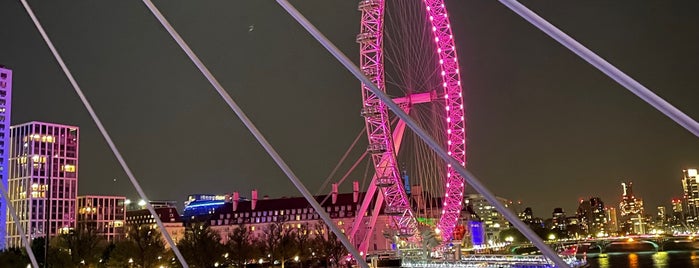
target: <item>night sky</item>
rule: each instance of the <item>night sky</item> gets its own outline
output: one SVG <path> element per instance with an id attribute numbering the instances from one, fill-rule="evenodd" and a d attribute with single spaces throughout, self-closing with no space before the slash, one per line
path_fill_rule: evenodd
<path id="1" fill-rule="evenodd" d="M 467 106 L 469 169 L 499 196 L 524 202 L 540 217 L 549 217 L 553 207 L 563 207 L 571 215 L 579 198 L 599 195 L 608 205 L 619 206 L 622 180 L 633 180 L 636 194 L 645 200 L 648 213 L 656 213 L 656 205 L 668 205 L 671 198 L 681 196 L 681 168 L 699 167 L 699 140 L 494 0 L 447 1 L 459 53 Z M 255 187 L 261 195 L 292 196 L 300 195 L 148 10 L 140 1 L 32 1 L 31 5 L 151 199 L 184 200 L 190 193 L 221 193 L 238 191 L 245 197 Z M 316 191 L 364 125 L 359 113 L 361 98 L 358 82 L 272 0 L 238 1 L 193 1 L 173 0 L 154 2 L 312 192 Z M 699 2 L 692 0 L 662 1 L 617 0 L 571 1 L 538 0 L 523 3 L 695 119 L 699 117 Z M 14 70 L 12 124 L 35 120 L 81 126 L 79 194 L 114 194 L 137 198 L 134 190 L 18 0 L 0 1 L 0 63 Z M 356 0 L 306 0 L 293 3 L 350 57 L 357 58 L 358 45 L 354 41 L 360 26 Z M 350 178 L 362 181 L 363 169 Z M 360 148 L 351 154 L 349 163 L 362 152 Z"/>

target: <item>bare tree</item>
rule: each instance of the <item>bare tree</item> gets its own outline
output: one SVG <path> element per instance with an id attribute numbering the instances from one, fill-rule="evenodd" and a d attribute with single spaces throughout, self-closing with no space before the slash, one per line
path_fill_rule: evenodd
<path id="1" fill-rule="evenodd" d="M 334 233 L 330 231 L 327 225 L 322 222 L 318 222 L 315 226 L 315 231 L 314 229 L 315 236 L 313 240 L 315 248 L 319 249 L 319 255 L 324 258 L 328 264 L 339 263 L 342 257 L 346 256 L 348 253 L 347 249 L 342 244 Z"/>
<path id="2" fill-rule="evenodd" d="M 226 245 L 227 249 L 229 253 L 229 257 L 233 264 L 237 267 L 243 267 L 248 259 L 249 260 L 254 256 L 255 252 L 254 241 L 250 230 L 245 224 L 241 224 L 229 235 L 229 239 Z"/>
<path id="3" fill-rule="evenodd" d="M 296 231 L 288 225 L 286 226 L 280 221 L 271 223 L 264 228 L 261 240 L 262 244 L 272 263 L 279 258 L 282 268 L 285 268 L 285 262 L 290 259 L 295 255 L 298 254 L 298 250 L 295 245 L 295 241 Z"/>
<path id="4" fill-rule="evenodd" d="M 135 225 L 130 228 L 127 235 L 127 239 L 117 242 L 110 256 L 108 264 L 109 267 L 135 267 L 148 268 L 157 267 L 161 264 L 165 263 L 166 250 L 159 231 L 150 227 L 150 225 L 145 224 L 141 225 Z"/>
<path id="5" fill-rule="evenodd" d="M 178 242 L 178 247 L 187 261 L 190 267 L 212 267 L 220 265 L 223 261 L 223 255 L 225 252 L 225 248 L 221 241 L 221 236 L 207 225 L 199 223 L 195 223 L 188 228 L 183 239 Z"/>
<path id="6" fill-rule="evenodd" d="M 58 237 L 58 241 L 57 243 L 58 247 L 69 250 L 70 254 L 71 263 L 76 266 L 80 265 L 80 264 L 89 266 L 98 264 L 106 244 L 103 238 L 99 236 L 93 228 L 89 228 L 85 229 L 77 229 L 66 234 L 62 234 Z"/>

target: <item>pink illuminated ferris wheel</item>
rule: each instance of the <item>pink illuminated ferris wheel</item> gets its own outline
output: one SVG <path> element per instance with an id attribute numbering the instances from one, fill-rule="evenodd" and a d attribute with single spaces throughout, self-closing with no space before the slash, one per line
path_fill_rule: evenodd
<path id="1" fill-rule="evenodd" d="M 360 33 L 356 36 L 360 47 L 360 68 L 380 88 L 391 96 L 437 140 L 443 143 L 450 155 L 464 166 L 466 162 L 466 144 L 463 97 L 457 55 L 450 23 L 443 0 L 398 0 L 394 1 L 376 0 L 361 0 L 358 8 L 362 12 Z M 392 128 L 391 123 L 393 116 L 389 114 L 385 105 L 362 84 L 363 110 L 369 143 L 368 148 L 375 170 L 375 175 L 367 193 L 368 197 L 378 190 L 377 204 L 384 203 L 383 213 L 393 217 L 392 226 L 399 236 L 412 237 L 417 234 L 419 226 L 428 218 L 438 219 L 436 225 L 444 241 L 451 240 L 462 209 L 464 180 L 453 168 L 442 161 L 411 133 L 405 131 L 405 124 L 400 121 Z M 440 200 L 438 215 L 430 215 L 424 210 L 434 200 Z M 409 176 L 411 184 L 420 184 L 420 192 L 407 193 L 411 189 L 404 184 L 404 176 Z M 367 245 L 361 244 L 360 250 L 365 251 Z M 371 228 L 376 223 L 372 219 Z"/>

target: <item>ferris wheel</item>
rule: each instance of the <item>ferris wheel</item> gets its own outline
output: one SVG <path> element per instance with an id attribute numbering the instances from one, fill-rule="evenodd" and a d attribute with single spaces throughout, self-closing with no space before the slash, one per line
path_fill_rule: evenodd
<path id="1" fill-rule="evenodd" d="M 466 141 L 465 114 L 457 53 L 446 7 L 443 0 L 398 0 L 394 1 L 376 0 L 361 0 L 357 8 L 362 12 L 360 33 L 355 37 L 360 49 L 360 66 L 365 75 L 382 90 L 393 97 L 397 103 L 445 146 L 449 154 L 464 166 L 466 162 Z M 389 114 L 386 107 L 366 86 L 362 84 L 363 107 L 360 114 L 365 118 L 369 154 L 376 173 L 366 193 L 369 198 L 377 191 L 375 211 L 370 215 L 377 215 L 379 204 L 384 204 L 383 213 L 392 217 L 391 226 L 398 235 L 404 237 L 415 237 L 418 233 L 417 215 L 422 213 L 414 200 L 410 202 L 409 185 L 404 185 L 403 175 L 411 176 L 412 183 L 419 181 L 422 186 L 433 185 L 421 199 L 424 204 L 438 199 L 441 203 L 436 229 L 444 241 L 450 241 L 461 212 L 464 188 L 464 179 L 416 138 L 409 142 L 414 135 L 405 132 L 405 125 L 401 120 L 392 128 L 391 123 L 393 116 Z M 366 199 L 357 216 L 362 218 L 368 208 Z M 363 240 L 360 250 L 366 252 L 368 238 Z M 351 230 L 350 237 L 356 232 L 360 219 Z M 376 223 L 374 217 L 369 225 L 373 228 Z"/>

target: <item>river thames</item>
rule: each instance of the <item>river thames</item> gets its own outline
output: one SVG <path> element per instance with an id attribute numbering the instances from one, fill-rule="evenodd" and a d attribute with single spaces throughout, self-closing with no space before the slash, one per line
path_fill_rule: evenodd
<path id="1" fill-rule="evenodd" d="M 651 252 L 629 253 L 616 253 L 602 254 L 598 256 L 589 256 L 587 260 L 591 268 L 672 268 L 686 268 L 695 267 L 699 268 L 699 251 L 670 251 L 666 252 Z"/>

